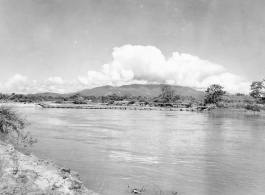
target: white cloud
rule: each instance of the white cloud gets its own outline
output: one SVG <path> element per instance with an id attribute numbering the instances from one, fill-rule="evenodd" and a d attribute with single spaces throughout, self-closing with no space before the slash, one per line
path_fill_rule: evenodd
<path id="1" fill-rule="evenodd" d="M 21 76 L 23 75 L 16 74 L 5 83 L 3 85 L 1 82 L 0 86 L 0 90 L 5 92 L 6 91 L 10 92 L 13 91 L 23 91 L 26 84 L 27 84 L 28 80 L 26 76 Z"/>
<path id="2" fill-rule="evenodd" d="M 126 45 L 124 46 L 114 48 L 113 55 L 113 60 L 111 63 L 103 65 L 100 71 L 89 70 L 86 76 L 78 76 L 77 80 L 70 81 L 64 80 L 59 77 L 50 77 L 43 82 L 29 81 L 27 77 L 16 74 L 5 83 L 0 83 L 0 91 L 8 92 L 27 93 L 47 92 L 47 91 L 60 93 L 73 92 L 86 88 L 91 88 L 104 85 L 119 85 L 136 83 L 140 83 L 144 84 L 149 83 L 156 83 L 154 84 L 165 83 L 175 85 L 179 85 L 192 87 L 196 89 L 205 89 L 212 84 L 219 84 L 225 87 L 228 92 L 239 92 L 248 93 L 249 89 L 250 83 L 241 77 L 227 72 L 223 66 L 203 60 L 198 57 L 187 54 L 180 54 L 176 52 L 167 60 L 158 48 L 151 46 L 136 46 Z"/>
<path id="3" fill-rule="evenodd" d="M 201 86 L 206 87 L 213 83 L 215 84 L 219 84 L 223 86 L 229 92 L 236 93 L 234 92 L 249 93 L 250 86 L 250 82 L 245 81 L 244 79 L 238 76 L 234 75 L 230 73 L 223 73 L 220 75 L 216 75 L 210 76 L 206 78 L 202 81 Z"/>
<path id="4" fill-rule="evenodd" d="M 51 77 L 47 79 L 46 82 L 54 85 L 62 85 L 66 82 L 61 79 L 63 78 L 57 77 Z"/>
<path id="5" fill-rule="evenodd" d="M 50 92 L 65 93 L 82 89 L 82 86 L 80 86 L 79 82 L 74 81 L 70 81 L 72 82 L 62 80 L 62 78 L 58 77 L 51 77 L 47 79 L 43 82 L 38 82 L 34 80 L 33 81 L 29 80 L 26 76 L 22 76 L 22 75 L 17 74 L 12 77 L 5 83 L 0 83 L 0 92 L 9 93 L 21 93 L 26 94 L 31 93 Z"/>
<path id="6" fill-rule="evenodd" d="M 179 85 L 192 87 L 196 89 L 206 89 L 211 84 L 217 83 L 224 86 L 226 90 L 233 93 L 236 92 L 241 92 L 248 93 L 250 84 L 245 79 L 233 74 L 227 72 L 223 66 L 203 60 L 198 57 L 187 54 L 180 54 L 174 51 L 173 56 L 166 60 L 160 50 L 152 46 L 136 46 L 126 45 L 124 46 L 114 48 L 113 56 L 113 60 L 110 64 L 105 64 L 100 71 L 89 71 L 87 76 L 82 78 L 82 83 L 88 86 L 91 85 L 104 85 L 108 84 L 113 85 L 119 85 L 137 82 L 156 83 L 165 83 L 175 85 Z"/>

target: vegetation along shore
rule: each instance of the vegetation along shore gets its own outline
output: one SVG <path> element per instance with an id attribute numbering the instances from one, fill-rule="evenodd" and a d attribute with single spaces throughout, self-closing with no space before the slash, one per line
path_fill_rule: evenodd
<path id="1" fill-rule="evenodd" d="M 32 94 L 0 94 L 0 99 L 15 103 L 34 103 L 45 108 L 65 108 L 88 109 L 112 109 L 135 110 L 165 110 L 178 111 L 187 110 L 191 111 L 212 110 L 213 108 L 228 109 L 240 109 L 248 111 L 261 112 L 265 111 L 264 102 L 265 104 L 264 81 L 255 81 L 250 86 L 251 90 L 250 94 L 237 93 L 233 94 L 227 92 L 223 90 L 223 86 L 216 84 L 209 86 L 205 92 L 201 91 L 197 91 L 191 88 L 187 87 L 168 85 L 126 85 L 118 87 L 107 86 L 99 87 L 92 89 L 86 89 L 75 93 L 67 94 L 46 93 Z"/>

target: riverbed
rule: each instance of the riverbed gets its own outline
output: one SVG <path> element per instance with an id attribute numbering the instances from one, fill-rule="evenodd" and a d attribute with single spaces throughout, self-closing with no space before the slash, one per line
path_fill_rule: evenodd
<path id="1" fill-rule="evenodd" d="M 162 191 L 166 195 L 176 193 L 184 195 L 213 195 L 221 195 L 264 194 L 265 188 L 265 116 L 252 114 L 223 111 L 218 111 L 202 113 L 192 112 L 179 112 L 148 110 L 144 111 L 136 110 L 93 110 L 71 109 L 45 109 L 38 107 L 20 108 L 32 123 L 28 129 L 34 137 L 38 138 L 38 142 L 32 149 L 37 156 L 54 160 L 57 164 L 72 168 L 80 173 L 86 187 L 101 194 L 111 194 L 120 195 L 129 194 L 129 190 L 135 189 L 145 189 L 144 194 L 158 194 Z"/>

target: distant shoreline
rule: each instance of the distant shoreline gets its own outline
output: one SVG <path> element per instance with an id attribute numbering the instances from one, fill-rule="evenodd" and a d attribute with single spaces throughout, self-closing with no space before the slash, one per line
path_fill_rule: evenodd
<path id="1" fill-rule="evenodd" d="M 44 103 L 46 104 L 38 104 L 38 105 L 43 107 L 44 108 L 54 108 L 73 109 L 107 109 L 126 110 L 152 110 L 171 111 L 197 111 L 196 108 L 183 108 L 165 107 L 156 107 L 138 106 L 121 106 L 111 105 L 107 105 L 93 104 L 95 105 L 87 104 L 50 104 Z"/>
<path id="2" fill-rule="evenodd" d="M 106 110 L 104 109 L 121 110 L 143 110 L 150 111 L 154 110 L 159 111 L 179 111 L 200 112 L 205 112 L 226 111 L 239 113 L 256 114 L 260 114 L 265 115 L 265 111 L 253 111 L 242 108 L 219 108 L 211 110 L 205 110 L 199 111 L 195 108 L 197 107 L 189 108 L 184 108 L 164 107 L 155 107 L 135 106 L 120 106 L 110 105 L 90 104 L 64 104 L 46 103 L 42 103 L 47 107 L 43 107 L 38 104 L 40 103 L 24 103 L 10 102 L 9 104 L 16 107 L 21 108 L 31 108 L 36 107 L 43 108 L 47 108 L 68 109 L 99 109 Z"/>

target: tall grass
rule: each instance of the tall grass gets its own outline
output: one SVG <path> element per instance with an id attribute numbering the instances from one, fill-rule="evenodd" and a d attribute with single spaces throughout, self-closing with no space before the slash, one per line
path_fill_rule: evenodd
<path id="1" fill-rule="evenodd" d="M 6 142 L 7 141 L 14 145 L 19 146 L 28 147 L 26 146 L 34 144 L 37 140 L 34 140 L 29 134 L 24 131 L 25 128 L 30 125 L 30 122 L 20 113 L 13 107 L 7 104 L 1 104 L 0 107 L 0 138 L 1 140 Z"/>
<path id="2" fill-rule="evenodd" d="M 217 103 L 217 107 L 219 108 L 223 108 L 240 109 L 247 109 L 248 104 L 249 105 L 252 105 L 256 103 L 255 99 L 252 97 L 248 95 L 233 95 L 225 94 L 227 95 L 223 95 L 220 102 Z"/>
<path id="3" fill-rule="evenodd" d="M 247 110 L 260 112 L 261 111 L 265 111 L 265 105 L 259 104 L 247 104 L 245 108 L 247 109 Z"/>

